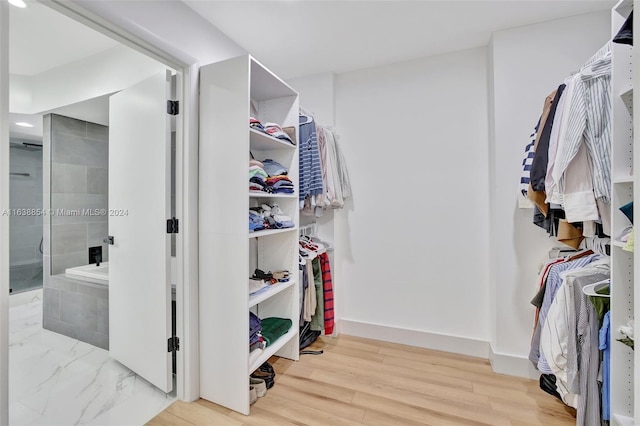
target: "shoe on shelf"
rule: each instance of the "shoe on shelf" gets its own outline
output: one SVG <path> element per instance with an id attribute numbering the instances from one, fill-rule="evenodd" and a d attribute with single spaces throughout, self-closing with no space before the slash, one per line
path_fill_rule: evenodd
<path id="1" fill-rule="evenodd" d="M 275 374 L 273 374 L 266 372 L 262 371 L 258 370 L 254 371 L 251 375 L 252 378 L 261 379 L 265 382 L 267 389 L 270 389 L 274 384 L 274 378 Z"/>
<path id="2" fill-rule="evenodd" d="M 254 404 L 257 400 L 257 392 L 254 386 L 250 386 L 250 405 Z"/>
<path id="3" fill-rule="evenodd" d="M 258 370 L 272 374 L 274 376 L 276 375 L 275 371 L 271 364 L 268 362 L 264 362 L 259 368 L 258 366 Z"/>
<path id="4" fill-rule="evenodd" d="M 263 397 L 265 396 L 267 392 L 267 388 L 265 380 L 263 379 L 255 378 L 251 377 L 249 378 L 250 382 L 250 387 L 255 389 L 257 394 L 257 397 Z"/>

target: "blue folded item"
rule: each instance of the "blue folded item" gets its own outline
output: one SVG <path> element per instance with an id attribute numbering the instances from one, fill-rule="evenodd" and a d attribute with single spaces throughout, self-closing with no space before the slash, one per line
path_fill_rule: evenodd
<path id="1" fill-rule="evenodd" d="M 256 315 L 252 312 L 249 312 L 250 322 L 249 326 L 249 330 L 250 336 L 251 336 L 261 331 L 262 329 L 261 323 L 261 319 Z"/>
<path id="2" fill-rule="evenodd" d="M 273 160 L 269 159 L 265 159 L 262 163 L 263 163 L 263 170 L 270 176 L 274 176 L 285 175 L 288 173 L 288 169 L 279 163 Z"/>
<path id="3" fill-rule="evenodd" d="M 290 194 L 294 193 L 294 189 L 292 188 L 281 188 L 279 189 L 273 189 L 269 192 L 276 193 L 285 193 Z"/>

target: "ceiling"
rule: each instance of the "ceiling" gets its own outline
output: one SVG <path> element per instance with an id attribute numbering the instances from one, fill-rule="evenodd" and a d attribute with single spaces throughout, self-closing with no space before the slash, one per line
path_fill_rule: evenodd
<path id="1" fill-rule="evenodd" d="M 616 0 L 580 1 L 419 1 L 368 1 L 364 0 L 346 1 L 320 0 L 278 1 L 182 0 L 188 5 L 280 76 L 286 78 L 325 72 L 338 73 L 486 45 L 494 31 L 611 8 Z M 33 0 L 27 0 L 27 9 L 10 7 L 10 74 L 34 76 L 63 65 L 100 53 L 116 46 L 117 42 Z M 94 114 L 94 118 L 78 117 L 89 121 L 104 122 L 104 99 L 103 99 L 69 107 L 65 114 Z M 25 138 L 37 138 L 38 127 L 26 132 L 12 124 L 12 133 L 21 132 Z M 28 121 L 26 117 L 12 117 L 11 121 Z M 37 115 L 32 121 L 42 120 Z"/>
<path id="2" fill-rule="evenodd" d="M 288 78 L 325 72 L 339 73 L 486 45 L 494 31 L 537 23 L 600 10 L 610 9 L 617 1 L 454 1 L 334 1 L 330 0 L 300 1 L 231 1 L 183 0 L 193 9 L 212 23 L 282 78 Z"/>
<path id="3" fill-rule="evenodd" d="M 117 42 L 57 12 L 46 6 L 31 0 L 27 0 L 28 7 L 23 9 L 15 7 L 10 7 L 10 35 L 9 66 L 11 74 L 31 76 L 103 51 L 116 46 Z"/>
<path id="4" fill-rule="evenodd" d="M 26 0 L 28 7 L 23 9 L 10 6 L 10 31 L 9 64 L 10 73 L 32 77 L 53 69 L 105 51 L 116 46 L 117 42 L 83 25 L 44 5 L 32 0 Z M 55 109 L 56 113 L 101 124 L 108 124 L 108 100 L 106 96 Z M 10 114 L 10 133 L 12 138 L 16 139 L 37 141 L 42 139 L 42 118 L 43 114 Z M 35 126 L 31 128 L 17 126 L 15 122 L 26 122 Z"/>

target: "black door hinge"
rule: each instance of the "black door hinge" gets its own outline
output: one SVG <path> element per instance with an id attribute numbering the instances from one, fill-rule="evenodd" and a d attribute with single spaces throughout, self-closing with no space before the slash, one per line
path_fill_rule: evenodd
<path id="1" fill-rule="evenodd" d="M 167 113 L 170 115 L 178 115 L 179 113 L 179 101 L 168 100 L 167 103 Z"/>
<path id="2" fill-rule="evenodd" d="M 168 352 L 180 351 L 180 342 L 179 338 L 174 336 L 175 337 L 170 337 L 168 340 Z"/>
<path id="3" fill-rule="evenodd" d="M 174 217 L 172 219 L 168 219 L 167 222 L 167 233 L 170 234 L 175 234 L 179 233 L 179 220 Z"/>

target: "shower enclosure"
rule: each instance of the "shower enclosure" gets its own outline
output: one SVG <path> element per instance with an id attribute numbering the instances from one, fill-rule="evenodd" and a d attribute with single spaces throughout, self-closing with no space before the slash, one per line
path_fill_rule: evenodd
<path id="1" fill-rule="evenodd" d="M 31 290 L 43 287 L 43 259 L 42 255 L 43 227 L 42 209 L 43 205 L 43 162 L 41 141 L 25 141 L 11 140 L 10 149 L 10 271 L 10 292 L 17 293 Z"/>

